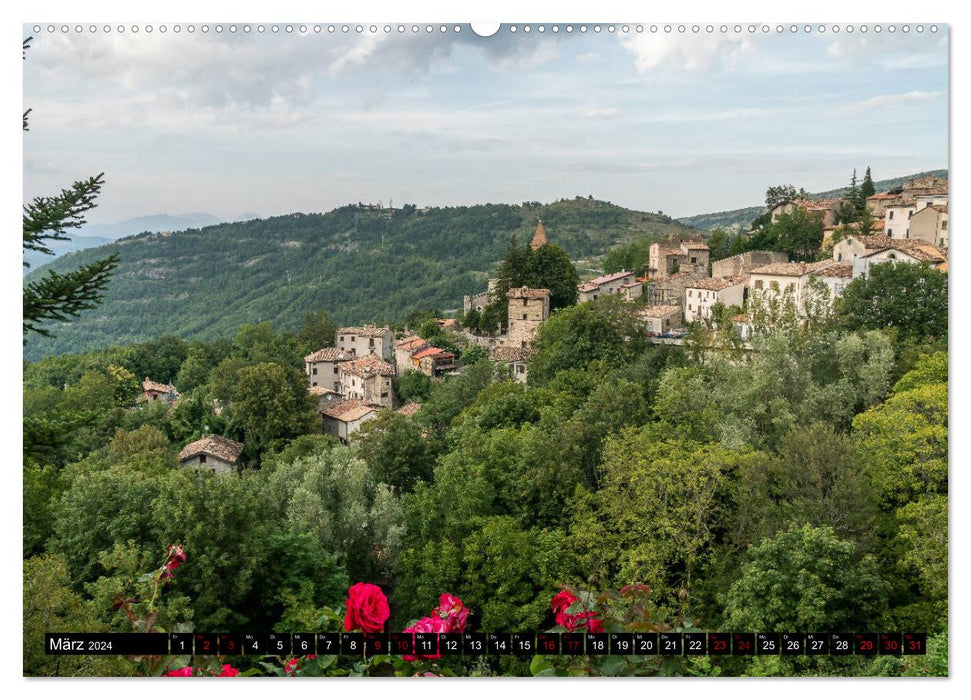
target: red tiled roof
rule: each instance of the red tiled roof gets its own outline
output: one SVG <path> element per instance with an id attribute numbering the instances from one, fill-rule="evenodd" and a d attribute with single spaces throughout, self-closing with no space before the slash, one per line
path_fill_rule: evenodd
<path id="1" fill-rule="evenodd" d="M 304 357 L 304 361 L 309 363 L 326 361 L 331 362 L 336 362 L 343 361 L 353 356 L 335 347 L 329 347 L 323 348 L 309 355 Z"/>
<path id="2" fill-rule="evenodd" d="M 644 318 L 660 318 L 675 313 L 681 313 L 681 307 L 672 305 L 657 305 L 645 309 L 639 312 L 638 315 Z"/>
<path id="3" fill-rule="evenodd" d="M 530 245 L 533 250 L 546 245 L 548 241 L 542 221 L 539 220 L 534 236 Z"/>
<path id="4" fill-rule="evenodd" d="M 198 440 L 188 444 L 179 452 L 179 460 L 184 461 L 200 454 L 210 455 L 227 462 L 235 463 L 244 449 L 244 444 L 218 435 L 207 435 Z"/>
<path id="5" fill-rule="evenodd" d="M 406 416 L 412 416 L 416 413 L 421 409 L 422 405 L 421 403 L 412 402 L 403 406 L 397 410 L 397 412 Z"/>
<path id="6" fill-rule="evenodd" d="M 167 393 L 178 394 L 174 386 L 155 382 L 146 377 L 141 384 L 144 392 L 155 391 L 162 393 Z"/>
<path id="7" fill-rule="evenodd" d="M 380 337 L 390 332 L 390 329 L 386 327 L 379 327 L 372 325 L 368 325 L 361 327 L 343 327 L 338 329 L 337 335 L 350 335 L 368 337 Z"/>
<path id="8" fill-rule="evenodd" d="M 536 351 L 530 348 L 526 348 L 507 346 L 494 346 L 489 353 L 489 359 L 493 361 L 502 362 L 522 362 L 527 360 L 531 357 L 536 354 Z"/>
<path id="9" fill-rule="evenodd" d="M 689 284 L 684 285 L 686 289 L 697 289 L 713 291 L 720 291 L 733 286 L 744 284 L 746 278 L 739 276 L 721 278 L 705 278 Z"/>
<path id="10" fill-rule="evenodd" d="M 338 367 L 341 371 L 358 376 L 365 379 L 376 375 L 387 376 L 393 376 L 395 373 L 394 367 L 374 355 L 367 356 L 344 362 L 339 363 Z"/>
<path id="11" fill-rule="evenodd" d="M 366 404 L 361 399 L 352 399 L 341 402 L 329 407 L 321 412 L 322 415 L 344 422 L 349 422 L 358 419 L 371 412 L 376 412 L 377 409 Z"/>
<path id="12" fill-rule="evenodd" d="M 427 347 L 413 354 L 411 359 L 419 360 L 430 356 L 455 357 L 454 353 L 447 352 L 440 348 L 434 347 Z"/>
<path id="13" fill-rule="evenodd" d="M 579 286 L 586 287 L 589 285 L 594 285 L 595 287 L 614 281 L 621 279 L 628 276 L 633 276 L 634 272 L 624 271 L 621 271 L 594 278 Z"/>

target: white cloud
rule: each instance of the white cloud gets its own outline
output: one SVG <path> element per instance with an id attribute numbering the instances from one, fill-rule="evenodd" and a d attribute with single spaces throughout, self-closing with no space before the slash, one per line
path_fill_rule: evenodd
<path id="1" fill-rule="evenodd" d="M 662 69 L 680 69 L 690 72 L 722 71 L 735 69 L 742 58 L 752 50 L 752 41 L 746 36 L 701 36 L 690 34 L 672 34 L 659 35 L 651 34 L 637 34 L 621 40 L 622 45 L 633 54 L 635 66 L 639 72 L 646 73 Z"/>
<path id="2" fill-rule="evenodd" d="M 837 107 L 835 111 L 839 113 L 857 113 L 890 107 L 901 106 L 929 101 L 943 96 L 944 92 L 913 91 L 906 93 L 877 95 L 863 100 L 845 104 Z"/>

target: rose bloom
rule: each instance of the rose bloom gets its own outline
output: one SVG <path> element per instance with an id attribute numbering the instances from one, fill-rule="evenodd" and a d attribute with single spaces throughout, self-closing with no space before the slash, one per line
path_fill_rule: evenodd
<path id="1" fill-rule="evenodd" d="M 163 674 L 166 677 L 191 677 L 193 674 L 193 668 L 191 666 L 180 669 L 173 670 Z"/>
<path id="2" fill-rule="evenodd" d="M 235 668 L 228 664 L 224 664 L 222 667 L 222 670 L 218 677 L 233 677 L 239 675 L 239 670 Z"/>
<path id="3" fill-rule="evenodd" d="M 439 617 L 447 621 L 447 633 L 461 633 L 465 631 L 466 622 L 469 612 L 462 602 L 459 598 L 448 593 L 443 593 L 440 597 L 440 602 L 438 607 L 432 610 L 431 616 L 435 617 Z"/>
<path id="4" fill-rule="evenodd" d="M 568 608 L 578 598 L 569 591 L 563 590 L 551 599 L 551 607 L 554 613 L 560 613 Z"/>
<path id="5" fill-rule="evenodd" d="M 344 623 L 345 631 L 349 632 L 358 629 L 366 633 L 384 632 L 384 625 L 390 616 L 390 609 L 387 599 L 379 586 L 372 584 L 359 582 L 350 588 L 346 602 L 347 610 Z"/>
<path id="6" fill-rule="evenodd" d="M 442 633 L 448 632 L 448 622 L 440 617 L 424 617 L 419 620 L 413 625 L 403 630 L 404 633 Z M 439 659 L 441 655 L 437 652 L 430 655 L 404 655 L 402 660 L 412 662 L 420 659 L 427 660 L 432 660 Z"/>

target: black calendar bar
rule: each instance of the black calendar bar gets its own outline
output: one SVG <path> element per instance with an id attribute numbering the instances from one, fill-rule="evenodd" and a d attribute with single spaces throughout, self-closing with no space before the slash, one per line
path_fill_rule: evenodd
<path id="1" fill-rule="evenodd" d="M 49 655 L 127 655 L 135 656 L 152 655 L 166 655 L 169 651 L 167 634 L 161 633 L 75 633 L 45 633 L 45 653 Z"/>
<path id="2" fill-rule="evenodd" d="M 274 656 L 337 655 L 359 657 L 365 654 L 474 656 L 481 655 L 646 655 L 675 656 L 836 655 L 853 656 L 926 654 L 926 633 L 817 633 L 790 632 L 784 633 L 695 632 L 627 633 L 467 633 L 463 634 L 405 633 L 376 634 L 342 633 L 65 633 L 45 634 L 45 653 L 49 655 L 122 655 L 129 656 L 168 655 Z"/>

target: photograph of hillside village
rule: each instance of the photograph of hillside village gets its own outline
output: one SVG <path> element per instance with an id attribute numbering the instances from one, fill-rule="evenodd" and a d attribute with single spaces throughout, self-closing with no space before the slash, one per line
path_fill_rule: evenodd
<path id="1" fill-rule="evenodd" d="M 650 25 L 521 25 L 484 38 L 459 25 L 223 25 L 124 27 L 24 27 L 23 570 L 24 676 L 574 676 L 948 676 L 948 309 L 949 219 L 947 26 L 918 25 L 879 34 L 762 30 L 652 35 Z M 199 651 L 133 655 L 45 654 L 45 633 L 126 632 L 221 635 L 217 653 Z M 791 651 L 709 654 L 597 652 L 598 635 L 624 641 L 696 633 L 762 633 Z M 329 634 L 456 635 L 464 653 L 429 647 L 398 654 L 329 653 L 321 641 Z M 479 633 L 534 639 L 542 633 L 574 634 L 587 645 L 578 652 L 475 653 Z M 814 653 L 806 642 L 834 633 L 868 633 L 918 649 Z M 287 648 L 259 653 L 244 644 L 285 635 Z M 238 638 L 246 653 L 222 653 Z"/>

